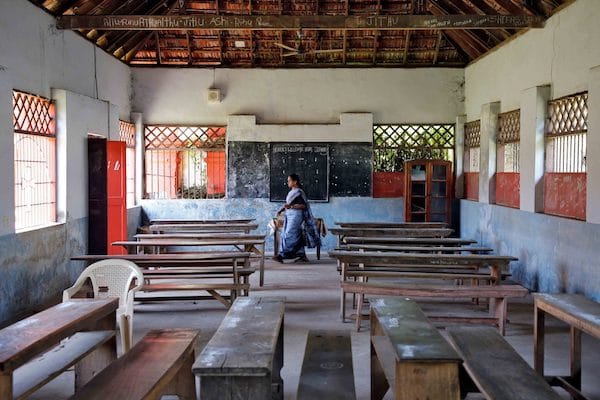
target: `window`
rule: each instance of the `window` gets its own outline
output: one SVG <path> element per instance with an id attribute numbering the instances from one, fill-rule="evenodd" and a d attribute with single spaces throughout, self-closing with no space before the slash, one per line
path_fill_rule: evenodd
<path id="1" fill-rule="evenodd" d="M 145 197 L 151 199 L 173 199 L 180 198 L 187 199 L 218 198 L 225 197 L 225 127 L 150 126 L 145 126 L 145 151 L 146 183 Z"/>
<path id="2" fill-rule="evenodd" d="M 395 172 L 403 170 L 405 161 L 417 159 L 437 159 L 453 161 L 454 151 L 454 124 L 403 124 L 399 125 L 373 125 L 374 172 Z"/>
<path id="3" fill-rule="evenodd" d="M 22 229 L 45 225 L 56 222 L 56 154 L 55 107 L 51 100 L 18 91 L 13 91 L 14 164 L 15 180 L 15 229 Z"/>
<path id="4" fill-rule="evenodd" d="M 546 171 L 556 173 L 586 173 L 586 141 L 588 108 L 587 104 L 588 94 L 582 93 L 550 101 L 548 105 L 548 121 L 546 133 Z"/>
<path id="5" fill-rule="evenodd" d="M 120 120 L 119 123 L 119 130 L 120 140 L 126 143 L 126 204 L 128 208 L 135 206 L 135 125 L 132 123 Z"/>
<path id="6" fill-rule="evenodd" d="M 553 100 L 548 103 L 548 117 L 545 136 L 546 140 L 546 169 L 544 179 L 544 213 L 584 220 L 586 219 L 586 192 L 587 188 L 586 163 L 586 141 L 588 118 L 588 92 L 568 96 Z"/>
<path id="7" fill-rule="evenodd" d="M 464 180 L 465 188 L 464 192 L 467 199 L 477 201 L 479 192 L 479 179 L 480 157 L 480 143 L 481 127 L 480 120 L 469 122 L 467 122 L 464 127 Z"/>
<path id="8" fill-rule="evenodd" d="M 496 192 L 495 204 L 516 208 L 520 208 L 520 176 L 519 172 L 520 154 L 520 110 L 511 111 L 503 113 L 498 116 L 498 132 L 496 138 L 497 150 L 497 170 L 495 180 Z"/>
<path id="9" fill-rule="evenodd" d="M 516 110 L 500 114 L 498 120 L 497 149 L 497 172 L 507 172 L 519 173 L 520 135 L 520 110 Z"/>

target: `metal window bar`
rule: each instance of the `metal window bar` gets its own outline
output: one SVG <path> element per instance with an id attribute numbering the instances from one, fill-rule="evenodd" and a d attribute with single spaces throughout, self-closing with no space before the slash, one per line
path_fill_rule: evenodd
<path id="1" fill-rule="evenodd" d="M 586 140 L 588 125 L 588 93 L 584 92 L 553 100 L 548 103 L 548 117 L 546 133 L 546 168 L 547 172 L 568 173 L 586 173 Z"/>
<path id="2" fill-rule="evenodd" d="M 145 131 L 146 198 L 159 199 L 191 199 L 224 197 L 224 190 L 219 190 L 215 193 L 214 187 L 209 188 L 210 182 L 217 182 L 215 176 L 224 180 L 224 163 L 218 163 L 216 168 L 211 168 L 209 177 L 208 152 L 219 151 L 225 155 L 225 127 L 194 127 L 172 126 L 146 126 Z"/>
<path id="3" fill-rule="evenodd" d="M 56 149 L 55 126 L 55 107 L 51 100 L 18 91 L 13 91 L 14 164 L 15 218 L 15 229 L 22 229 L 45 225 L 56 222 Z"/>
<path id="4" fill-rule="evenodd" d="M 373 126 L 373 148 L 374 172 L 395 172 L 403 170 L 405 161 L 416 159 L 437 159 L 454 161 L 454 124 L 386 124 Z"/>
<path id="5" fill-rule="evenodd" d="M 498 162 L 500 163 L 498 172 L 519 172 L 520 150 L 520 110 L 515 110 L 500 114 L 498 118 L 498 132 L 496 140 L 497 145 Z"/>

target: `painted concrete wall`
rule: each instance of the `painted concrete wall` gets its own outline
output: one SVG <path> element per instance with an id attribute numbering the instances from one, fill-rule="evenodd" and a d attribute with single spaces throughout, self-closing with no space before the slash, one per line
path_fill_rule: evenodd
<path id="1" fill-rule="evenodd" d="M 461 236 L 476 239 L 481 245 L 493 247 L 497 253 L 512 255 L 520 259 L 512 264 L 512 279 L 531 289 L 546 292 L 561 292 L 580 293 L 600 302 L 600 274 L 598 274 L 598 264 L 600 236 L 600 225 L 497 206 L 461 200 Z"/>
<path id="2" fill-rule="evenodd" d="M 129 68 L 71 31 L 56 31 L 53 17 L 25 0 L 0 1 L 0 180 L 3 189 L 0 193 L 0 316 L 0 325 L 29 312 L 45 307 L 51 302 L 59 300 L 63 289 L 70 285 L 79 274 L 83 266 L 68 262 L 71 255 L 85 253 L 87 245 L 87 150 L 86 139 L 88 132 L 115 137 L 119 118 L 129 119 L 131 88 L 131 77 Z M 59 224 L 26 232 L 14 233 L 14 158 L 12 120 L 12 93 L 14 89 L 56 99 L 58 113 L 57 120 L 57 138 L 59 191 L 57 200 Z"/>
<path id="3" fill-rule="evenodd" d="M 234 199 L 196 200 L 143 200 L 141 204 L 144 210 L 146 223 L 151 219 L 163 218 L 188 219 L 214 219 L 255 218 L 259 227 L 256 232 L 263 234 L 269 234 L 268 224 L 275 215 L 282 203 L 259 198 L 247 199 Z M 334 197 L 327 203 L 312 203 L 311 206 L 314 216 L 324 219 L 326 226 L 333 227 L 335 221 L 365 221 L 400 222 L 404 220 L 404 208 L 402 199 L 380 199 L 353 197 Z M 332 249 L 336 244 L 336 237 L 330 234 L 322 239 L 322 249 Z M 267 243 L 267 250 L 273 250 L 273 237 L 269 235 Z"/>
<path id="4" fill-rule="evenodd" d="M 520 108 L 522 91 L 529 88 L 552 84 L 552 98 L 587 90 L 589 69 L 600 64 L 600 47 L 597 43 L 600 39 L 600 3 L 596 0 L 577 0 L 548 20 L 544 29 L 533 29 L 469 66 L 465 70 L 465 106 L 468 121 L 479 119 L 482 104 L 501 101 L 501 113 Z"/>
<path id="5" fill-rule="evenodd" d="M 256 115 L 258 123 L 271 124 L 315 123 L 319 124 L 338 123 L 340 114 L 347 112 L 372 112 L 375 123 L 422 122 L 450 122 L 455 120 L 455 116 L 463 113 L 463 69 L 338 69 L 278 70 L 256 69 L 192 69 L 132 68 L 134 95 L 132 109 L 143 114 L 145 123 L 208 124 L 226 125 L 228 116 L 237 114 Z M 216 87 L 222 89 L 223 101 L 217 104 L 208 104 L 206 94 L 208 87 Z"/>

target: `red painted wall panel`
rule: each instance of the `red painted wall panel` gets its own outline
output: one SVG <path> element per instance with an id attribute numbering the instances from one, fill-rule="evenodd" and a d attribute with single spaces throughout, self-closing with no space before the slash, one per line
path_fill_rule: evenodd
<path id="1" fill-rule="evenodd" d="M 107 141 L 107 195 L 108 199 L 107 206 L 107 248 L 108 254 L 126 254 L 126 250 L 120 246 L 111 246 L 112 241 L 127 240 L 127 220 L 126 197 L 126 143 L 119 141 Z"/>
<path id="2" fill-rule="evenodd" d="M 546 173 L 544 177 L 544 213 L 583 220 L 586 220 L 586 173 Z"/>
<path id="3" fill-rule="evenodd" d="M 373 198 L 395 198 L 404 196 L 404 172 L 373 172 Z"/>
<path id="4" fill-rule="evenodd" d="M 479 195 L 479 172 L 464 172 L 464 181 L 465 187 L 464 194 L 465 198 L 469 200 L 478 201 Z"/>
<path id="5" fill-rule="evenodd" d="M 207 191 L 208 195 L 225 194 L 225 161 L 226 159 L 224 151 L 211 151 L 207 153 L 206 159 L 207 171 Z"/>
<path id="6" fill-rule="evenodd" d="M 520 208 L 520 174 L 511 172 L 500 172 L 496 174 L 496 204 L 516 208 Z"/>

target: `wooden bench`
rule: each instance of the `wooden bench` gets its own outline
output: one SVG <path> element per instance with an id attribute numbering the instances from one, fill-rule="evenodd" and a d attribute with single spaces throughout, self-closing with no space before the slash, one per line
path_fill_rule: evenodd
<path id="1" fill-rule="evenodd" d="M 224 233 L 241 232 L 247 234 L 258 228 L 258 224 L 248 223 L 188 223 L 186 224 L 158 224 L 150 225 L 148 229 L 151 232 L 164 232 L 162 233 L 171 232 L 169 233 L 178 232 L 187 232 Z"/>
<path id="2" fill-rule="evenodd" d="M 464 253 L 481 254 L 493 252 L 492 248 L 485 247 L 463 246 L 408 246 L 396 245 L 374 244 L 346 244 L 335 250 L 366 251 L 395 252 L 424 253 L 430 253 L 434 254 L 439 253 L 451 253 L 460 254 Z"/>
<path id="3" fill-rule="evenodd" d="M 284 300 L 280 298 L 268 297 L 252 297 L 250 298 L 239 298 L 235 301 L 215 333 L 193 365 L 193 373 L 200 378 L 200 399 L 205 400 L 230 400 L 234 399 L 283 400 L 283 381 L 279 375 L 283 364 Z"/>
<path id="4" fill-rule="evenodd" d="M 397 245 L 420 246 L 462 246 L 476 243 L 476 240 L 457 238 L 422 238 L 408 237 L 386 236 L 373 236 L 369 237 L 363 236 L 345 236 L 342 242 L 338 243 L 338 247 L 341 243 L 352 244 L 382 244 Z"/>
<path id="5" fill-rule="evenodd" d="M 390 387 L 395 400 L 429 399 L 434 400 L 456 400 L 460 399 L 459 374 L 459 367 L 462 361 L 459 356 L 429 321 L 415 301 L 402 298 L 374 299 L 371 303 L 370 319 L 371 323 L 371 400 L 382 400 Z"/>
<path id="6" fill-rule="evenodd" d="M 356 400 L 352 358 L 352 353 L 350 331 L 331 331 L 309 330 L 300 378 L 297 396 L 297 400 L 313 400 L 317 399 L 328 400 Z"/>
<path id="7" fill-rule="evenodd" d="M 562 398 L 549 386 L 545 380 L 532 369 L 529 365 L 504 339 L 497 331 L 489 327 L 456 327 L 448 329 L 449 339 L 463 360 L 465 369 L 478 390 L 489 400 L 558 400 Z"/>
<path id="8" fill-rule="evenodd" d="M 570 375 L 563 377 L 545 377 L 551 384 L 561 386 L 575 398 L 586 399 L 581 393 L 581 333 L 584 332 L 596 338 L 600 338 L 600 304 L 588 299 L 581 295 L 571 294 L 547 294 L 535 293 L 534 298 L 534 368 L 540 375 L 544 377 L 544 357 L 545 315 L 549 314 L 570 326 Z"/>
<path id="9" fill-rule="evenodd" d="M 191 370 L 194 359 L 194 343 L 199 331 L 186 329 L 171 329 L 169 330 L 157 330 L 151 331 L 128 352 L 98 374 L 70 399 L 75 400 L 97 400 L 116 399 L 139 400 L 158 400 L 164 395 L 178 395 L 180 400 L 196 400 L 195 380 Z"/>
<path id="10" fill-rule="evenodd" d="M 334 223 L 342 228 L 446 228 L 447 224 L 443 222 L 336 222 Z"/>
<path id="11" fill-rule="evenodd" d="M 444 228 L 333 228 L 329 230 L 333 234 L 338 236 L 338 244 L 342 243 L 346 237 L 378 237 L 385 236 L 409 238 L 444 238 L 449 236 L 454 232 L 452 229 Z"/>
<path id="12" fill-rule="evenodd" d="M 386 296 L 400 296 L 412 298 L 444 298 L 448 299 L 467 298 L 484 298 L 495 299 L 491 315 L 486 317 L 460 316 L 441 316 L 428 317 L 433 320 L 452 322 L 475 323 L 492 323 L 498 326 L 500 333 L 504 336 L 507 311 L 507 298 L 525 297 L 529 293 L 527 289 L 517 284 L 505 285 L 483 286 L 430 285 L 418 284 L 399 284 L 363 282 L 341 282 L 342 293 L 356 293 L 358 297 L 357 318 L 356 322 L 357 330 L 360 330 L 361 318 L 360 314 L 363 305 L 365 295 Z M 345 320 L 345 304 L 342 304 L 342 319 Z"/>
<path id="13" fill-rule="evenodd" d="M 233 223 L 231 224 L 242 223 L 250 223 L 256 220 L 248 217 L 247 219 L 154 219 L 150 220 L 150 225 L 171 224 L 226 224 Z"/>
<path id="14" fill-rule="evenodd" d="M 213 298 L 217 300 L 227 308 L 229 308 L 234 300 L 239 296 L 243 295 L 248 296 L 250 285 L 241 283 L 203 283 L 164 283 L 144 284 L 139 292 L 136 293 L 135 301 L 149 302 L 179 300 L 195 300 Z M 157 292 L 171 292 L 173 291 L 177 292 L 184 291 L 205 291 L 209 293 L 211 297 L 197 296 L 189 296 L 185 297 L 179 296 L 159 296 L 153 297 L 145 295 L 138 295 L 138 293 Z M 229 291 L 229 295 L 220 294 L 218 291 Z"/>
<path id="15" fill-rule="evenodd" d="M 92 376 L 116 358 L 116 310 L 118 306 L 118 298 L 97 300 L 73 300 L 59 304 L 0 330 L 0 400 L 24 399 L 69 368 L 75 365 L 75 388 L 79 388 L 90 380 Z"/>

